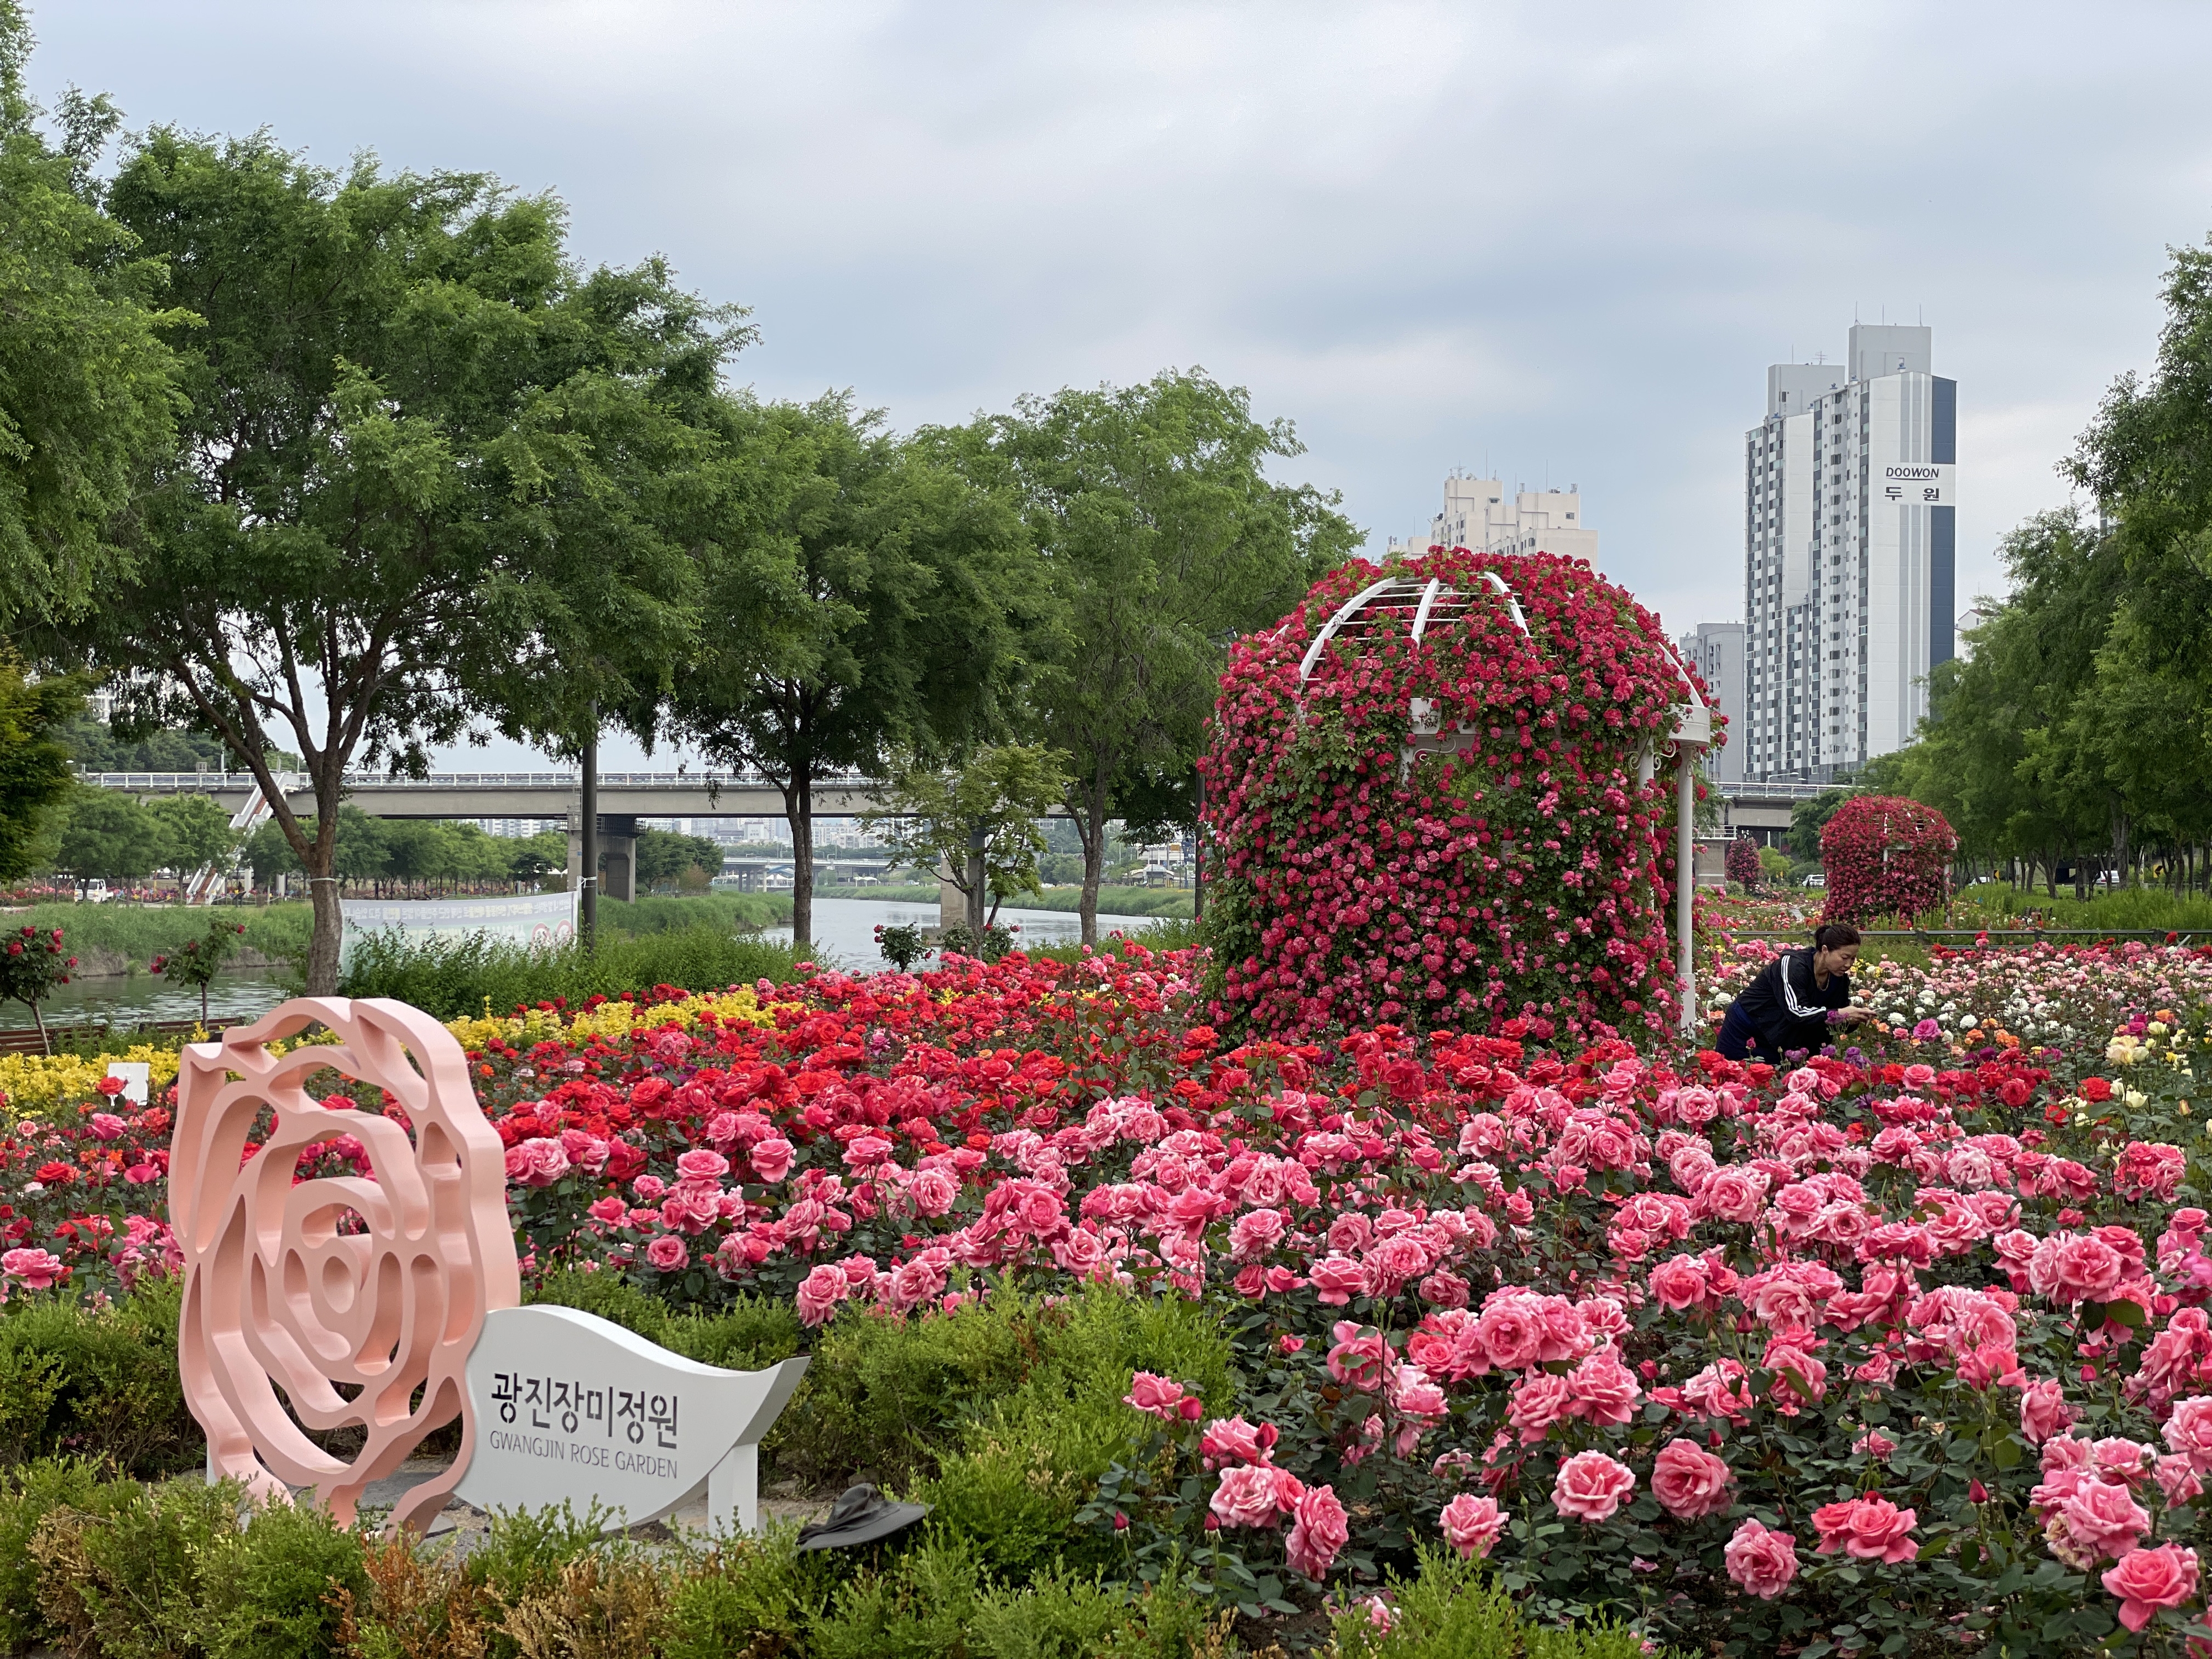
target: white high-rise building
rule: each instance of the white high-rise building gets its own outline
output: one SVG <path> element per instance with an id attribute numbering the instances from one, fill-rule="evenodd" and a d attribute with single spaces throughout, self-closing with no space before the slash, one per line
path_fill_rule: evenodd
<path id="1" fill-rule="evenodd" d="M 1444 482 L 1444 507 L 1425 532 L 1402 540 L 1390 538 L 1389 552 L 1399 555 L 1424 553 L 1430 545 L 1467 548 L 1475 551 L 1529 552 L 1541 550 L 1596 563 L 1597 535 L 1582 523 L 1582 507 L 1577 489 L 1518 490 L 1508 496 L 1499 480 L 1468 478 L 1455 473 Z"/>
<path id="2" fill-rule="evenodd" d="M 1705 623 L 1678 640 L 1678 647 L 1686 661 L 1698 672 L 1711 695 L 1713 706 L 1728 719 L 1728 743 L 1717 752 L 1707 750 L 1708 775 L 1721 781 L 1741 781 L 1747 776 L 1744 712 L 1746 702 L 1746 627 L 1741 623 Z"/>
<path id="3" fill-rule="evenodd" d="M 1954 654 L 1956 382 L 1933 375 L 1930 328 L 1856 325 L 1843 364 L 1778 364 L 1769 368 L 1765 417 L 1746 434 L 1745 708 L 1730 742 L 1750 779 L 1822 781 L 1910 742 L 1926 708 L 1929 672 Z"/>

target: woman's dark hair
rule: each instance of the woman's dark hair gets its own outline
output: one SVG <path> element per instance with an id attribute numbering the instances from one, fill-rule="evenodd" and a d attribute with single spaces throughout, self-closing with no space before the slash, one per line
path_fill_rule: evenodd
<path id="1" fill-rule="evenodd" d="M 1856 927 L 1846 922 L 1824 923 L 1814 930 L 1814 941 L 1817 950 L 1831 951 L 1861 944 L 1861 935 Z"/>

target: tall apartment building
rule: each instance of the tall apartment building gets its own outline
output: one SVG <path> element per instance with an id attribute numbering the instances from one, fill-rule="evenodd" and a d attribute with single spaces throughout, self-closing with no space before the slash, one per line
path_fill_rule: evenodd
<path id="1" fill-rule="evenodd" d="M 1433 518 L 1428 530 L 1404 539 L 1390 538 L 1389 551 L 1394 554 L 1420 553 L 1433 544 L 1484 551 L 1546 551 L 1596 562 L 1597 534 L 1582 523 L 1582 507 L 1577 489 L 1516 490 L 1508 496 L 1499 480 L 1468 478 L 1455 473 L 1445 480 L 1443 510 Z"/>
<path id="2" fill-rule="evenodd" d="M 1695 669 L 1711 692 L 1713 706 L 1728 719 L 1728 743 L 1716 754 L 1707 752 L 1707 774 L 1720 781 L 1741 781 L 1747 776 L 1743 714 L 1747 699 L 1746 674 L 1747 662 L 1746 625 L 1741 623 L 1705 623 L 1680 638 L 1677 647 L 1685 660 Z"/>
<path id="3" fill-rule="evenodd" d="M 1745 706 L 1730 742 L 1750 779 L 1821 781 L 1910 742 L 1927 706 L 1926 676 L 1955 653 L 1955 381 L 1933 375 L 1930 328 L 1856 325 L 1843 364 L 1775 364 L 1768 369 L 1766 416 L 1746 434 Z"/>

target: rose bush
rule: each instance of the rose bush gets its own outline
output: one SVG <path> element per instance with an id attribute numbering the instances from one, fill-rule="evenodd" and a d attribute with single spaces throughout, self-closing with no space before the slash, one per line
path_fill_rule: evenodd
<path id="1" fill-rule="evenodd" d="M 1948 894 L 1951 860 L 1957 846 L 1957 835 L 1939 811 L 1904 796 L 1856 795 L 1844 801 L 1820 831 L 1821 865 L 1826 876 L 1824 921 L 1856 922 L 1881 915 L 1913 919 L 1941 908 Z"/>
<path id="2" fill-rule="evenodd" d="M 1322 580 L 1280 627 L 1232 647 L 1208 752 L 1201 760 L 1206 833 L 1217 848 L 1207 902 L 1224 1008 L 1279 1036 L 1382 1021 L 1484 1027 L 1516 1015 L 1585 1033 L 1604 1024 L 1665 1025 L 1674 997 L 1665 908 L 1672 884 L 1671 783 L 1645 772 L 1689 691 L 1656 618 L 1580 561 L 1456 550 L 1390 568 L 1407 580 L 1330 640 L 1302 679 L 1309 643 L 1376 571 L 1356 562 Z M 1413 640 L 1425 581 L 1448 584 Z M 1510 587 L 1528 630 L 1485 580 L 1494 574 Z"/>
<path id="3" fill-rule="evenodd" d="M 865 1321 L 953 1321 L 1012 1291 L 1200 1300 L 1236 1345 L 1231 1382 L 1127 1374 L 1121 1449 L 1074 1510 L 1091 1555 L 1140 1578 L 1182 1563 L 1219 1595 L 1263 1613 L 1344 1589 L 1364 1599 L 1425 1547 L 1485 1562 L 1539 1620 L 1606 1610 L 1686 1649 L 2059 1651 L 2094 1641 L 2171 1643 L 2201 1617 L 2202 1486 L 2212 1466 L 2212 1267 L 2196 1090 L 2208 1050 L 2204 1000 L 2142 1006 L 2066 1045 L 1893 1028 L 1786 1072 L 1609 1037 L 1548 1049 L 1516 1023 L 1482 1035 L 1369 1026 L 1326 1042 L 1226 1041 L 1200 1020 L 1200 960 L 1133 949 L 1080 962 L 952 960 L 924 975 L 841 976 L 629 1012 L 482 1022 L 470 1058 L 509 1156 L 510 1206 L 533 1273 L 566 1266 L 623 1279 L 680 1309 L 768 1294 L 828 1334 Z M 7 1287 L 20 1304 L 160 1270 L 164 1104 L 135 1113 L 101 1096 L 0 1144 Z M 2101 995 L 2200 988 L 2201 958 L 2172 950 L 2111 955 Z M 302 1158 L 305 1170 L 351 1163 L 342 1134 Z M 2017 952 L 2020 974 L 2068 973 L 2067 958 Z"/>

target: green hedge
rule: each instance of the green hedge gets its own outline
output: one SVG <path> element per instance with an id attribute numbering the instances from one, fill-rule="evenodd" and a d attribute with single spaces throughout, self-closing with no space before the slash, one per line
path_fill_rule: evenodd
<path id="1" fill-rule="evenodd" d="M 542 952 L 480 935 L 410 943 L 392 933 L 368 936 L 356 942 L 339 988 L 344 996 L 396 998 L 444 1019 L 482 1012 L 487 1003 L 495 1013 L 563 997 L 573 1006 L 596 994 L 611 997 L 668 984 L 696 988 L 793 979 L 797 956 L 790 946 L 702 924 L 635 936 L 601 935 L 596 951 L 587 954 L 579 944 Z"/>

